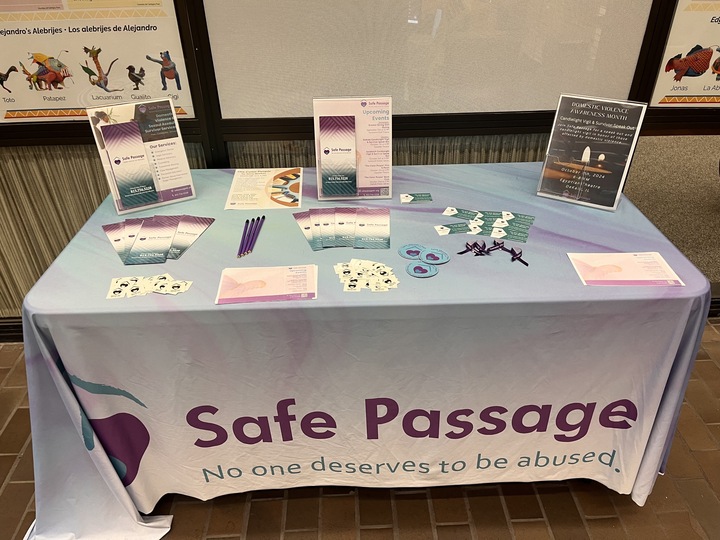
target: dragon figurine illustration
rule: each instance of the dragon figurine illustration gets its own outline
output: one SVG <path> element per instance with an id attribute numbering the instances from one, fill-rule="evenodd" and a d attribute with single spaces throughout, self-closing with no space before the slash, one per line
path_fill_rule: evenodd
<path id="1" fill-rule="evenodd" d="M 23 72 L 29 84 L 29 89 L 44 90 L 60 89 L 64 88 L 64 80 L 73 76 L 67 66 L 57 58 L 50 57 L 42 53 L 29 53 L 29 57 L 33 64 L 37 64 L 38 68 L 34 73 L 30 73 L 23 63 L 19 62 Z"/>
<path id="2" fill-rule="evenodd" d="M 680 82 L 683 77 L 696 77 L 701 75 L 708 70 L 713 53 L 713 47 L 704 48 L 698 44 L 691 49 L 684 58 L 679 54 L 669 59 L 665 67 L 665 72 L 675 71 L 674 80 Z"/>
<path id="3" fill-rule="evenodd" d="M 168 51 L 160 52 L 160 59 L 153 58 L 149 55 L 146 55 L 146 59 L 161 65 L 161 69 L 160 73 L 163 91 L 167 91 L 167 79 L 175 79 L 177 90 L 181 90 L 180 76 L 176 68 L 176 64 L 172 60 Z"/>
<path id="4" fill-rule="evenodd" d="M 101 48 L 95 48 L 94 46 L 91 48 L 83 47 L 83 51 L 93 60 L 97 73 L 93 69 L 89 67 L 86 59 L 85 66 L 81 66 L 83 70 L 89 77 L 89 81 L 93 86 L 97 86 L 107 92 L 118 92 L 124 89 L 111 89 L 108 87 L 109 81 L 109 75 L 113 65 L 119 58 L 114 59 L 110 64 L 106 72 L 100 65 L 99 56 L 102 50 Z"/>

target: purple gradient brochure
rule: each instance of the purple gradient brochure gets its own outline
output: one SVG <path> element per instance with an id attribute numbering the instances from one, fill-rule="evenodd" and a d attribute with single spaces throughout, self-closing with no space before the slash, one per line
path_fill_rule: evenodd
<path id="1" fill-rule="evenodd" d="M 178 259 L 204 232 L 215 220 L 214 218 L 185 215 L 159 215 L 147 218 L 129 218 L 122 222 L 107 224 L 102 227 L 113 247 L 124 264 L 149 264 L 163 262 L 168 259 Z"/>
<path id="2" fill-rule="evenodd" d="M 126 265 L 161 263 L 166 261 L 175 233 L 178 221 L 168 216 L 156 216 L 153 218 L 144 220 L 135 240 L 125 260 Z"/>
<path id="3" fill-rule="evenodd" d="M 383 199 L 392 197 L 392 99 L 388 97 L 341 97 L 337 98 L 317 98 L 313 100 L 314 128 L 315 139 L 318 195 L 318 200 L 361 199 Z"/>
<path id="4" fill-rule="evenodd" d="M 317 298 L 317 265 L 301 265 L 296 266 L 261 267 L 255 268 L 225 268 L 222 273 L 215 304 L 226 304 L 258 302 L 305 300 Z"/>
<path id="5" fill-rule="evenodd" d="M 172 99 L 167 98 L 157 100 L 137 102 L 90 108 L 86 110 L 113 199 L 118 214 L 159 206 L 196 197 L 191 174 Z"/>
<path id="6" fill-rule="evenodd" d="M 168 255 L 168 259 L 179 259 L 186 250 L 200 237 L 215 220 L 213 218 L 184 215 L 180 218 Z"/>
<path id="7" fill-rule="evenodd" d="M 374 249 L 388 249 L 390 246 L 390 211 L 386 208 L 380 209 L 358 208 L 356 220 L 356 232 L 354 246 L 355 248 Z"/>

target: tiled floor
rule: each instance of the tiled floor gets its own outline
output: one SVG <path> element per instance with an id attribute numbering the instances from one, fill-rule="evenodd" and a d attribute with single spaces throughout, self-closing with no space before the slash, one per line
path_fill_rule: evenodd
<path id="1" fill-rule="evenodd" d="M 207 503 L 181 496 L 165 496 L 155 512 L 174 515 L 173 527 L 166 540 L 242 539 L 261 540 L 350 539 L 360 540 L 569 539 L 720 539 L 720 319 L 708 321 L 694 371 L 688 387 L 666 475 L 659 478 L 644 508 L 594 482 L 584 481 L 488 485 L 424 489 L 387 489 L 309 488 L 259 492 L 222 497 Z M 22 344 L 1 344 L 0 353 L 0 540 L 21 540 L 34 518 L 33 478 L 29 414 Z"/>

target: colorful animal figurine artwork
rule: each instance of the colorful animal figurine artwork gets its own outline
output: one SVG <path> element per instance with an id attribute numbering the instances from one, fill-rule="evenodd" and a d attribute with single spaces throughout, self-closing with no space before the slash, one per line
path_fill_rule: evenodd
<path id="1" fill-rule="evenodd" d="M 7 92 L 12 93 L 10 89 L 6 88 L 4 83 L 8 80 L 10 73 L 18 71 L 16 67 L 17 66 L 11 65 L 5 73 L 0 72 L 0 86 L 7 91 Z"/>
<path id="2" fill-rule="evenodd" d="M 712 73 L 716 75 L 716 80 L 720 80 L 720 55 L 713 63 L 711 67 L 711 69 Z M 715 50 L 720 53 L 720 48 L 719 48 Z"/>
<path id="3" fill-rule="evenodd" d="M 167 90 L 167 83 L 166 79 L 175 79 L 177 90 L 181 90 L 180 76 L 176 69 L 176 65 L 172 60 L 168 51 L 160 52 L 160 59 L 153 58 L 146 54 L 146 59 L 161 65 L 161 70 L 160 72 L 163 91 Z"/>
<path id="4" fill-rule="evenodd" d="M 664 72 L 675 71 L 674 80 L 680 82 L 684 76 L 693 77 L 700 76 L 708 70 L 713 52 L 712 47 L 704 48 L 698 44 L 689 51 L 684 58 L 679 54 L 668 60 Z"/>
<path id="5" fill-rule="evenodd" d="M 89 82 L 94 86 L 97 86 L 107 92 L 118 92 L 124 89 L 111 89 L 108 87 L 109 81 L 109 76 L 112 66 L 119 58 L 114 59 L 110 64 L 106 72 L 100 65 L 99 56 L 102 50 L 101 48 L 95 48 L 94 46 L 91 48 L 83 47 L 83 51 L 93 60 L 97 73 L 87 65 L 87 59 L 84 66 L 80 65 L 89 78 Z"/>
<path id="6" fill-rule="evenodd" d="M 26 68 L 22 62 L 19 62 L 29 84 L 29 89 L 44 90 L 60 89 L 64 88 L 65 79 L 72 77 L 68 67 L 57 58 L 50 57 L 42 53 L 31 53 L 30 56 L 32 63 L 38 66 L 36 71 L 32 73 Z"/>
<path id="7" fill-rule="evenodd" d="M 137 71 L 134 65 L 127 66 L 128 76 L 129 80 L 134 84 L 134 90 L 139 90 L 139 85 L 144 85 L 143 80 L 145 76 L 145 71 L 143 67 L 140 67 L 139 71 Z"/>

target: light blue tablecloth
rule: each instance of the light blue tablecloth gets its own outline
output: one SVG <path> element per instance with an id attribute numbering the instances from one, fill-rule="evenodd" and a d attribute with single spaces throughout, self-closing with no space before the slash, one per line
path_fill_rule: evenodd
<path id="1" fill-rule="evenodd" d="M 394 167 L 392 200 L 317 202 L 314 169 L 304 170 L 303 208 L 343 206 L 391 208 L 391 248 L 387 250 L 328 249 L 312 252 L 289 210 L 224 211 L 233 171 L 193 170 L 197 199 L 130 216 L 192 214 L 217 220 L 181 258 L 157 265 L 123 266 L 100 226 L 120 220 L 108 198 L 28 294 L 24 304 L 25 343 L 35 459 L 37 538 L 64 538 L 70 532 L 90 538 L 159 538 L 168 530 L 169 518 L 142 518 L 164 493 L 175 492 L 206 499 L 230 492 L 309 485 L 410 486 L 591 478 L 643 504 L 667 455 L 682 398 L 700 340 L 710 301 L 708 280 L 625 198 L 614 214 L 535 196 L 540 163 Z M 318 264 L 319 296 L 316 300 L 217 306 L 214 301 L 223 267 Z M 467 241 L 492 239 L 463 235 L 438 236 L 433 226 L 459 221 L 441 214 L 447 206 L 476 210 L 503 210 L 536 216 L 527 243 L 507 242 L 522 249 L 527 268 L 499 251 L 488 257 L 457 255 Z M 567 257 L 567 252 L 659 252 L 684 282 L 684 287 L 584 287 Z M 391 266 L 400 280 L 399 288 L 382 293 L 344 293 L 332 265 L 354 258 L 370 259 Z M 165 273 L 194 283 L 186 294 L 106 300 L 111 278 Z M 410 242 L 443 249 L 452 256 L 433 279 L 409 277 L 397 248 Z M 245 220 L 262 213 L 267 219 L 253 254 L 236 259 Z M 431 192 L 432 203 L 400 204 L 399 193 Z"/>

